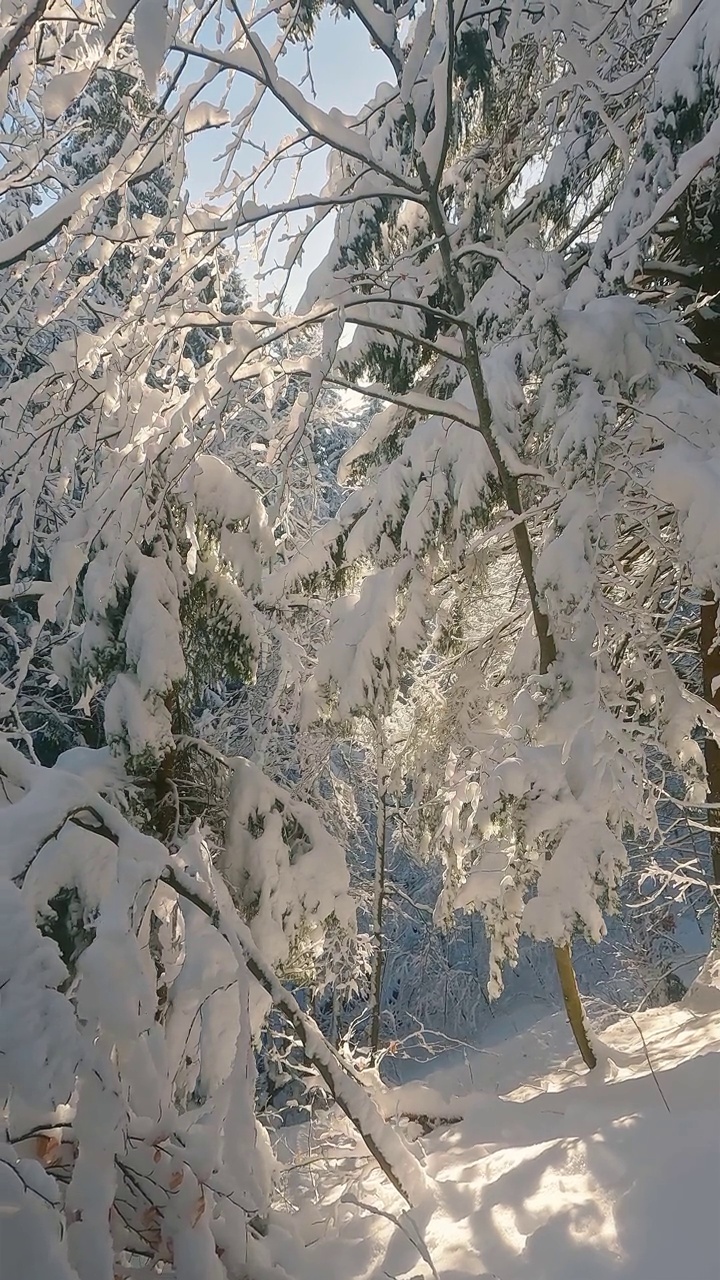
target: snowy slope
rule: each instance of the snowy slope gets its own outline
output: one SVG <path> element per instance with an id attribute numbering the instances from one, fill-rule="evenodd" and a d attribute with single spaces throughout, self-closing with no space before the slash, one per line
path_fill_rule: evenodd
<path id="1" fill-rule="evenodd" d="M 286 1137 L 296 1145 L 287 1179 L 306 1206 L 295 1220 L 306 1242 L 301 1280 L 426 1280 L 469 1280 L 484 1276 L 513 1280 L 708 1280 L 718 1275 L 720 1260 L 720 988 L 697 983 L 683 1003 L 622 1019 L 603 1032 L 604 1058 L 596 1078 L 589 1077 L 567 1053 L 566 1030 L 559 1016 L 548 1018 L 530 1030 L 391 1092 L 386 1108 L 457 1113 L 464 1118 L 418 1138 L 429 1174 L 437 1181 L 433 1198 L 410 1214 L 338 1121 Z M 505 1096 L 497 1094 L 497 1081 L 504 1080 Z"/>

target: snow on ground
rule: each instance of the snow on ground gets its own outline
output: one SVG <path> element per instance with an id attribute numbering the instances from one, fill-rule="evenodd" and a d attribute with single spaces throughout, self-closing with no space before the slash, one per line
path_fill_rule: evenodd
<path id="1" fill-rule="evenodd" d="M 458 1113 L 463 1118 L 423 1136 L 416 1125 L 405 1130 L 438 1186 L 434 1199 L 410 1213 L 365 1156 L 359 1143 L 334 1115 L 282 1134 L 280 1154 L 294 1163 L 286 1176 L 295 1202 L 305 1204 L 295 1220 L 306 1246 L 298 1280 L 471 1280 L 482 1276 L 511 1280 L 716 1280 L 720 1267 L 720 964 L 712 976 L 709 967 L 682 1004 L 623 1018 L 603 1031 L 600 1068 L 591 1076 L 570 1056 L 564 1021 L 558 1014 L 485 1050 L 444 1059 L 447 1064 L 395 1089 L 385 1099 L 386 1111 L 423 1107 L 424 1114 Z"/>

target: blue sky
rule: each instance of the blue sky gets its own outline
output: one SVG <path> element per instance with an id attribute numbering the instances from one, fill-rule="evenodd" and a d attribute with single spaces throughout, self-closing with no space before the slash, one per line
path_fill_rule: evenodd
<path id="1" fill-rule="evenodd" d="M 383 56 L 372 48 L 366 34 L 357 22 L 326 14 L 319 23 L 313 41 L 311 64 L 317 104 L 326 110 L 332 107 L 353 114 L 373 95 L 378 83 L 387 78 L 387 66 Z M 197 202 L 216 185 L 220 172 L 218 157 L 229 139 L 226 130 L 201 134 L 190 146 L 189 157 L 191 197 Z M 270 146 L 297 128 L 295 120 L 267 95 L 258 114 L 253 136 L 255 141 Z M 290 302 L 297 300 L 305 277 L 321 258 L 329 243 L 332 227 L 329 218 L 313 233 L 300 271 L 288 298 Z M 305 50 L 292 45 L 282 59 L 281 70 L 283 77 L 298 85 L 307 71 Z M 307 166 L 297 194 L 319 189 L 324 179 L 326 154 L 319 152 Z M 250 94 L 249 82 L 240 75 L 235 75 L 226 106 L 232 112 L 240 109 Z M 257 200 L 282 197 L 284 184 L 281 178 L 273 184 L 270 195 L 257 192 Z M 257 152 L 247 148 L 240 154 L 246 158 L 248 169 L 259 159 Z M 283 247 L 279 245 L 274 256 L 276 262 Z M 247 261 L 246 270 L 252 271 L 252 261 Z M 307 82 L 302 88 L 309 94 L 310 88 Z M 197 63 L 194 70 L 196 76 L 201 64 Z M 261 292 L 269 288 L 266 282 Z"/>

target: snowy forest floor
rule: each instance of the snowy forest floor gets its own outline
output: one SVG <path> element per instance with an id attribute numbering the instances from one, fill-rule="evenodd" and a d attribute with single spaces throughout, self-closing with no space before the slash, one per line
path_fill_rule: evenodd
<path id="1" fill-rule="evenodd" d="M 424 1135 L 414 1123 L 404 1129 L 437 1186 L 428 1202 L 410 1213 L 369 1160 L 345 1121 L 334 1112 L 325 1112 L 308 1124 L 281 1131 L 277 1152 L 288 1164 L 284 1182 L 289 1201 L 304 1208 L 294 1218 L 304 1247 L 300 1272 L 294 1248 L 291 1273 L 301 1280 L 469 1280 L 485 1276 L 509 1280 L 713 1280 L 720 1264 L 720 961 L 711 962 L 681 1004 L 626 1017 L 603 1029 L 598 1070 L 590 1077 L 571 1054 L 565 1023 L 559 1013 L 503 1040 L 501 1026 L 493 1043 L 479 1050 L 444 1056 L 441 1067 L 420 1068 L 415 1078 L 390 1091 L 384 1110 L 461 1117 Z"/>

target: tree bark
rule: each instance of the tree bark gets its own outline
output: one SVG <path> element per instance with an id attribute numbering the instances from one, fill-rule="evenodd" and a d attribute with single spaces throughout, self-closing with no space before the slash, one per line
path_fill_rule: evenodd
<path id="1" fill-rule="evenodd" d="M 381 1022 L 382 990 L 384 962 L 383 929 L 385 897 L 386 834 L 387 818 L 387 796 L 381 777 L 378 801 L 374 885 L 373 918 L 373 947 L 370 991 L 371 1003 L 370 1055 L 371 1063 L 375 1063 L 379 1049 Z"/>
<path id="2" fill-rule="evenodd" d="M 572 962 L 570 945 L 554 946 L 555 960 L 567 1016 L 575 1039 L 586 1066 L 591 1070 L 597 1066 L 597 1059 L 590 1041 L 582 1003 Z"/>
<path id="3" fill-rule="evenodd" d="M 707 702 L 720 712 L 720 643 L 718 639 L 718 602 L 711 588 L 703 593 L 700 614 L 700 648 L 703 694 Z M 713 883 L 720 886 L 720 746 L 710 734 L 706 733 L 703 745 L 707 783 L 706 800 L 708 805 L 707 820 L 710 830 L 710 845 Z M 716 901 L 716 913 L 720 916 L 720 901 Z"/>

